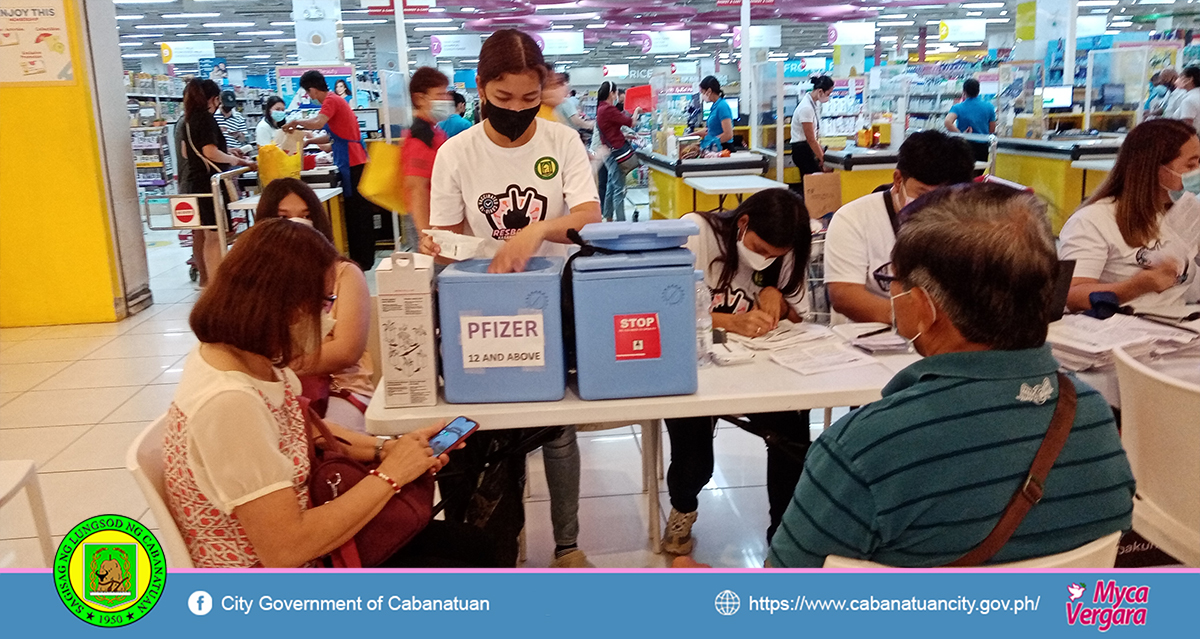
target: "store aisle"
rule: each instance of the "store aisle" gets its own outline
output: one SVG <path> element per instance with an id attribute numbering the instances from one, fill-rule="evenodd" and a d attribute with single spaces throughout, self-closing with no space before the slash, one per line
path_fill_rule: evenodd
<path id="1" fill-rule="evenodd" d="M 136 517 L 154 530 L 158 527 L 124 463 L 126 450 L 139 432 L 168 408 L 186 355 L 196 342 L 186 321 L 200 290 L 189 281 L 186 262 L 191 250 L 179 246 L 174 232 L 149 232 L 147 238 L 154 306 L 120 323 L 36 328 L 0 329 L 0 459 L 33 459 L 38 465 L 55 545 L 76 522 L 94 514 L 113 513 Z M 634 426 L 580 434 L 583 461 L 580 544 L 595 564 L 604 567 L 663 567 L 669 559 L 648 550 L 645 496 L 641 491 L 639 434 Z M 766 525 L 765 450 L 760 440 L 733 427 L 723 427 L 716 438 L 717 471 L 701 499 L 701 514 L 696 527 L 699 560 L 730 567 L 760 567 L 766 550 L 763 535 Z M 40 567 L 41 558 L 26 501 L 17 497 L 0 511 L 0 567 Z M 539 452 L 529 457 L 531 492 L 527 505 L 529 567 L 547 567 L 553 551 L 548 496 Z M 670 509 L 665 492 L 660 495 L 665 514 Z"/>

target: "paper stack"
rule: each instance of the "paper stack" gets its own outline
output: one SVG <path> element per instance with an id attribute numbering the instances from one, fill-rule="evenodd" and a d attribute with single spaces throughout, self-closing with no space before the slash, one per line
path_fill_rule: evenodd
<path id="1" fill-rule="evenodd" d="M 773 351 L 770 356 L 773 362 L 803 375 L 815 374 L 868 365 L 878 362 L 873 357 L 840 343 L 820 343 L 795 347 L 783 350 Z"/>
<path id="2" fill-rule="evenodd" d="M 834 337 L 833 332 L 827 327 L 820 325 L 808 323 L 794 323 L 784 319 L 779 324 L 777 328 L 757 338 L 749 338 L 731 333 L 727 336 L 729 340 L 749 349 L 759 351 L 776 351 L 791 348 L 825 339 Z"/>
<path id="3" fill-rule="evenodd" d="M 1151 355 L 1164 355 L 1196 344 L 1198 336 L 1192 333 L 1129 316 L 1119 315 L 1103 321 L 1084 315 L 1069 315 L 1050 325 L 1047 341 L 1051 344 L 1054 355 L 1067 370 L 1078 371 L 1110 367 L 1113 363 L 1112 349 L 1120 347 L 1135 358 Z"/>

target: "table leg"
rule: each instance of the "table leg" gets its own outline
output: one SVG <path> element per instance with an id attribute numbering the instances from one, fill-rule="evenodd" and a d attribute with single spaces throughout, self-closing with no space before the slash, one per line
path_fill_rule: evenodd
<path id="1" fill-rule="evenodd" d="M 661 438 L 662 420 L 655 419 L 642 424 L 642 433 L 643 451 L 646 456 L 648 471 L 647 476 L 651 489 L 647 494 L 648 503 L 649 533 L 651 549 L 654 553 L 661 553 L 661 518 L 657 474 L 657 460 L 661 455 Z"/>
<path id="2" fill-rule="evenodd" d="M 1081 202 L 1087 200 L 1087 182 L 1088 172 L 1086 169 L 1082 171 Z"/>
<path id="3" fill-rule="evenodd" d="M 697 193 L 695 189 L 692 189 L 693 203 L 693 211 L 697 211 L 698 207 L 697 200 Z"/>
<path id="4" fill-rule="evenodd" d="M 332 198 L 325 203 L 329 214 L 334 236 L 334 245 L 342 255 L 348 255 L 348 247 L 345 216 L 344 214 L 343 197 L 339 195 Z"/>
<path id="5" fill-rule="evenodd" d="M 724 211 L 724 203 L 726 198 L 726 194 L 719 194 L 719 202 L 718 211 Z"/>

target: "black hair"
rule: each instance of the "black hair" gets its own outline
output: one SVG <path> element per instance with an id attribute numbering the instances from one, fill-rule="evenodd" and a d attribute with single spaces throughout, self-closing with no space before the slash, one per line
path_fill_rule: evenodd
<path id="1" fill-rule="evenodd" d="M 724 93 L 721 88 L 720 83 L 716 77 L 711 75 L 704 78 L 700 83 L 700 89 L 703 90 L 711 91 L 723 97 Z"/>
<path id="2" fill-rule="evenodd" d="M 323 74 L 319 70 L 312 69 L 302 74 L 299 84 L 301 89 L 305 91 L 312 89 L 316 89 L 325 92 L 329 91 L 329 87 Z"/>
<path id="3" fill-rule="evenodd" d="M 1200 87 L 1200 67 L 1194 65 L 1190 65 L 1181 70 L 1181 74 L 1189 78 L 1195 87 Z"/>
<path id="4" fill-rule="evenodd" d="M 450 92 L 451 97 L 456 105 L 466 105 L 466 100 L 464 96 L 457 92 Z"/>
<path id="5" fill-rule="evenodd" d="M 570 82 L 570 78 L 569 73 L 565 72 L 562 72 L 561 75 L 563 81 L 568 83 Z"/>
<path id="6" fill-rule="evenodd" d="M 607 101 L 612 92 L 617 89 L 615 83 L 608 81 L 604 81 L 600 86 L 597 93 L 598 100 L 602 102 Z"/>
<path id="7" fill-rule="evenodd" d="M 822 75 L 814 75 L 809 78 L 813 86 L 813 90 L 820 90 L 828 92 L 834 88 L 834 80 L 828 76 Z"/>
<path id="8" fill-rule="evenodd" d="M 940 131 L 928 130 L 914 133 L 907 138 L 901 146 L 898 153 L 897 168 L 903 177 L 913 179 L 930 186 L 941 186 L 969 182 L 974 178 L 975 156 L 968 143 L 964 139 L 951 137 Z"/>
<path id="9" fill-rule="evenodd" d="M 208 110 L 208 103 L 212 98 L 220 96 L 221 92 L 220 86 L 210 79 L 193 78 L 187 83 L 183 96 L 183 104 L 185 116 L 190 117 Z"/>
<path id="10" fill-rule="evenodd" d="M 743 216 L 748 218 L 747 228 L 772 247 L 790 249 L 793 257 L 792 271 L 786 275 L 781 272 L 777 287 L 785 297 L 792 297 L 802 290 L 811 250 L 811 230 L 809 224 L 809 215 L 802 199 L 787 188 L 766 189 L 749 197 L 730 214 L 700 213 L 712 228 L 720 246 L 720 256 L 714 259 L 713 264 L 719 261 L 723 264 L 717 287 L 724 290 L 730 286 L 739 268 L 737 243 L 739 234 L 738 222 Z"/>
<path id="11" fill-rule="evenodd" d="M 274 120 L 270 115 L 271 108 L 276 104 L 286 104 L 282 98 L 278 96 L 272 95 L 266 99 L 263 105 L 263 114 L 265 120 L 271 128 L 279 129 L 282 125 Z"/>
<path id="12" fill-rule="evenodd" d="M 980 85 L 979 81 L 973 78 L 971 78 L 964 81 L 963 86 L 963 93 L 969 98 L 976 98 L 980 93 Z"/>

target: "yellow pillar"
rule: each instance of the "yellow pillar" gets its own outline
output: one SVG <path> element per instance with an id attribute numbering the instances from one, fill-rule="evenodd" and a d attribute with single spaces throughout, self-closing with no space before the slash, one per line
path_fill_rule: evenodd
<path id="1" fill-rule="evenodd" d="M 68 47 L 75 79 L 69 83 L 5 83 L 0 86 L 0 240 L 0 327 L 114 321 L 118 319 L 114 301 L 121 296 L 111 220 L 100 162 L 99 136 L 93 97 L 96 81 L 86 60 L 83 19 L 76 0 L 64 0 Z"/>

